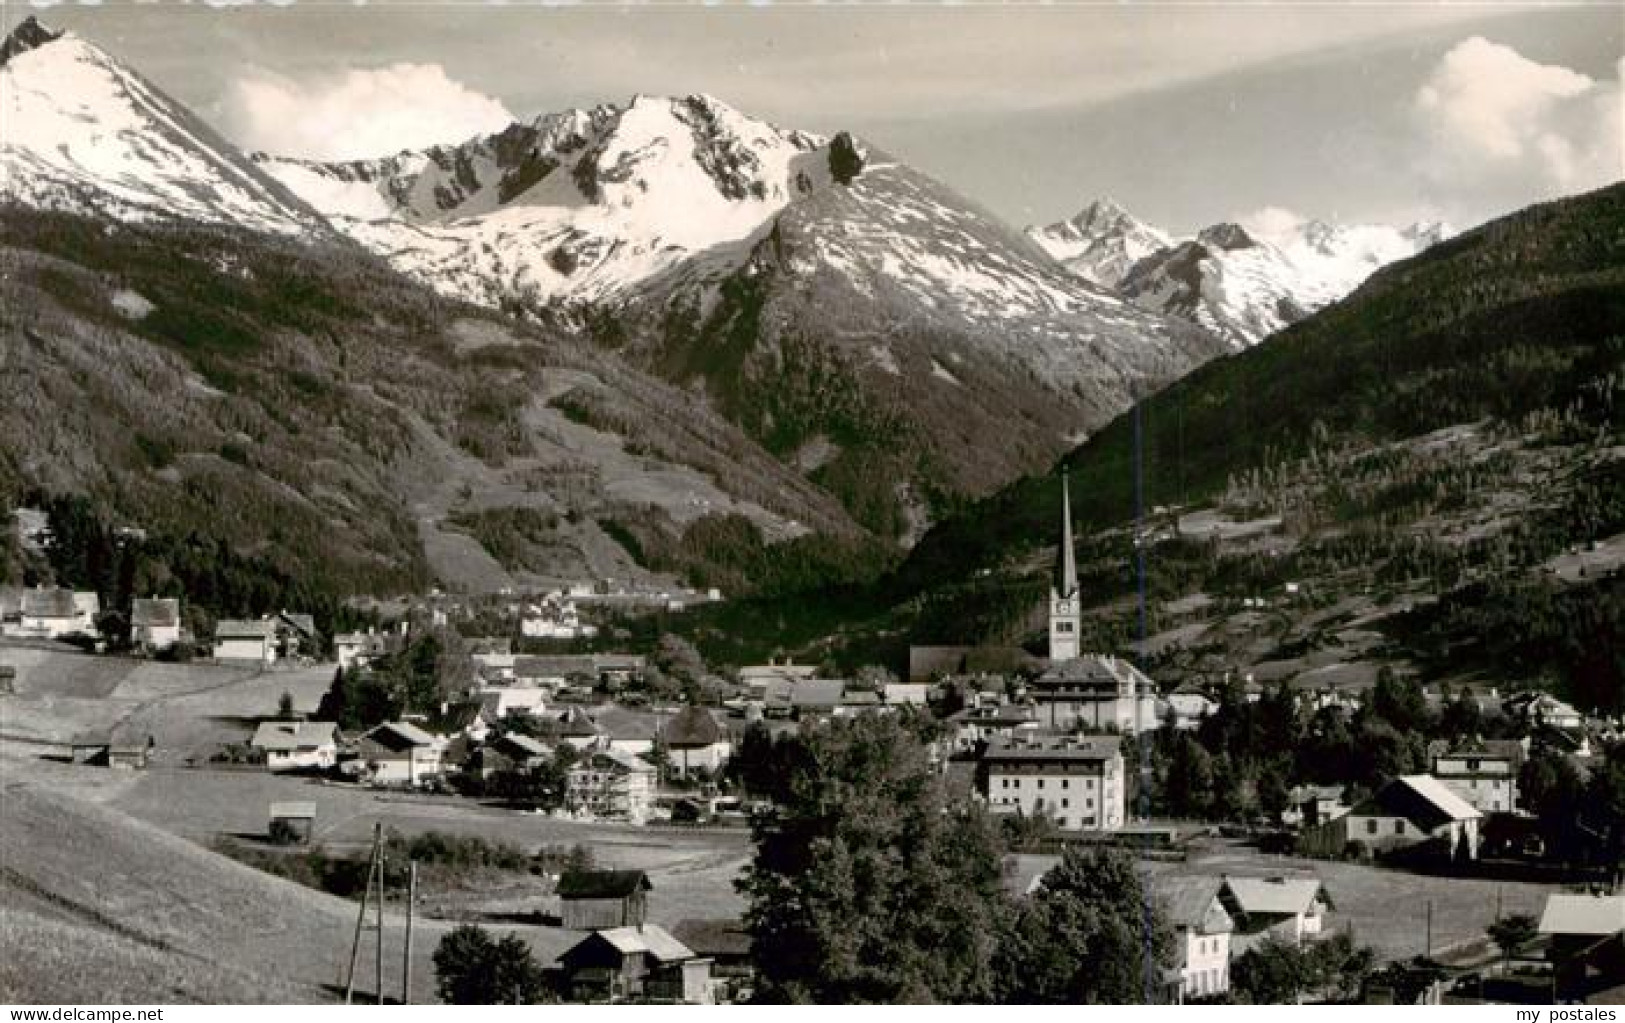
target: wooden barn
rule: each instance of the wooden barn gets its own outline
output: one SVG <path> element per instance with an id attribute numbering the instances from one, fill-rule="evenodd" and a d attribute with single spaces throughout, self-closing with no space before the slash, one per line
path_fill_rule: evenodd
<path id="1" fill-rule="evenodd" d="M 640 870 L 569 871 L 561 877 L 558 886 L 561 922 L 565 928 L 584 930 L 642 926 L 647 920 L 647 893 L 652 887 L 646 873 Z"/>
<path id="2" fill-rule="evenodd" d="M 710 964 L 656 924 L 597 929 L 558 958 L 567 996 L 574 1002 L 627 1001 L 708 1004 L 711 996 Z"/>

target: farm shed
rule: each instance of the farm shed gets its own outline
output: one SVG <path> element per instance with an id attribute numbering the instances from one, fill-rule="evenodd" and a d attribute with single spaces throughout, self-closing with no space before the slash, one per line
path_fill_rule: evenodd
<path id="1" fill-rule="evenodd" d="M 653 888 L 646 873 L 640 870 L 603 870 L 599 871 L 577 871 L 564 874 L 558 884 L 562 925 L 567 928 L 581 930 L 633 926 L 645 924 L 647 912 L 647 892 Z"/>
<path id="2" fill-rule="evenodd" d="M 313 834 L 316 815 L 316 803 L 307 801 L 274 802 L 269 805 L 268 835 L 273 842 L 289 844 L 308 844 Z"/>

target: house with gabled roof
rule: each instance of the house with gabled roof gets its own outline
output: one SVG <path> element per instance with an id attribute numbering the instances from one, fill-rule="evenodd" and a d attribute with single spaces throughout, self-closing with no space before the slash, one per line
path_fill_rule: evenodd
<path id="1" fill-rule="evenodd" d="M 445 745 L 443 740 L 408 722 L 389 722 L 377 726 L 364 734 L 357 744 L 358 753 L 369 770 L 372 781 L 378 784 L 394 784 L 419 785 L 440 777 L 443 771 L 442 759 Z"/>
<path id="2" fill-rule="evenodd" d="M 1159 876 L 1152 879 L 1152 897 L 1161 903 L 1175 932 L 1174 992 L 1178 1000 L 1214 997 L 1228 992 L 1231 938 L 1235 923 L 1220 896 L 1222 879 L 1208 876 Z"/>
<path id="3" fill-rule="evenodd" d="M 132 644 L 139 649 L 150 651 L 164 650 L 180 642 L 182 636 L 180 599 L 176 598 L 154 598 L 135 598 L 132 602 L 130 625 Z"/>
<path id="4" fill-rule="evenodd" d="M 323 769 L 332 767 L 337 762 L 338 742 L 338 729 L 334 722 L 312 721 L 265 721 L 260 723 L 249 745 L 265 754 L 267 768 L 273 771 L 302 769 Z"/>
<path id="5" fill-rule="evenodd" d="M 665 724 L 660 733 L 660 737 L 667 750 L 670 772 L 676 777 L 687 777 L 697 770 L 715 775 L 731 756 L 732 742 L 726 730 L 709 710 L 698 706 L 687 706 Z"/>
<path id="6" fill-rule="evenodd" d="M 1424 774 L 1396 777 L 1336 819 L 1304 832 L 1302 842 L 1306 850 L 1321 855 L 1342 855 L 1356 845 L 1369 854 L 1393 854 L 1403 851 L 1407 854 L 1445 860 L 1478 859 L 1482 813 L 1435 777 Z"/>
<path id="7" fill-rule="evenodd" d="M 1263 878 L 1225 876 L 1218 889 L 1219 901 L 1233 922 L 1231 942 L 1233 955 L 1238 955 L 1254 945 L 1271 938 L 1295 945 L 1318 938 L 1325 930 L 1325 918 L 1336 908 L 1319 877 L 1294 877 L 1274 876 Z"/>
<path id="8" fill-rule="evenodd" d="M 571 706 L 560 716 L 558 735 L 561 743 L 582 752 L 605 748 L 608 743 L 608 737 L 605 729 L 582 708 L 578 706 Z"/>
<path id="9" fill-rule="evenodd" d="M 28 637 L 52 639 L 73 634 L 95 635 L 96 630 L 95 620 L 100 611 L 99 596 L 93 592 L 77 592 L 63 587 L 38 587 L 20 591 L 17 634 Z"/>

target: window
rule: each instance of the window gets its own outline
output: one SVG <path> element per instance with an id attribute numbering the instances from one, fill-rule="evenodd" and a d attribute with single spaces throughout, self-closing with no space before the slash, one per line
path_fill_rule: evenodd
<path id="1" fill-rule="evenodd" d="M 1056 631 L 1059 633 L 1071 633 L 1073 630 L 1073 623 L 1065 621 L 1056 622 Z"/>
<path id="2" fill-rule="evenodd" d="M 1367 827 L 1367 833 L 1374 836 L 1378 831 L 1378 822 L 1374 819 L 1368 819 L 1366 823 Z"/>
<path id="3" fill-rule="evenodd" d="M 1404 820 L 1396 820 L 1394 830 L 1396 835 L 1401 835 L 1405 834 L 1405 824 Z"/>
<path id="4" fill-rule="evenodd" d="M 1061 808 L 1065 809 L 1069 807 L 1069 800 L 1063 797 L 1060 801 Z"/>
<path id="5" fill-rule="evenodd" d="M 1061 779 L 1061 788 L 1065 789 L 1069 788 L 1069 779 Z"/>
<path id="6" fill-rule="evenodd" d="M 1044 788 L 1044 780 L 1040 778 L 1036 783 L 1036 787 L 1040 790 Z"/>

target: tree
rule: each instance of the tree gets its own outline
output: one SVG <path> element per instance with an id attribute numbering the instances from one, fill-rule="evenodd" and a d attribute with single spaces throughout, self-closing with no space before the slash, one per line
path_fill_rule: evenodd
<path id="1" fill-rule="evenodd" d="M 753 819 L 754 856 L 737 885 L 749 904 L 744 919 L 751 934 L 761 999 L 822 1004 L 986 1001 L 993 993 L 992 961 L 1004 907 L 997 833 L 985 813 L 975 805 L 948 803 L 921 741 L 894 715 L 836 720 L 784 740 L 778 811 Z"/>
<path id="2" fill-rule="evenodd" d="M 1535 938 L 1538 932 L 1538 923 L 1533 915 L 1520 913 L 1503 917 L 1495 921 L 1486 929 L 1486 933 L 1502 952 L 1504 968 L 1508 965 L 1512 956 Z"/>
<path id="3" fill-rule="evenodd" d="M 1314 967 L 1298 946 L 1272 935 L 1246 951 L 1234 961 L 1231 971 L 1232 990 L 1242 999 L 1253 1004 L 1296 1004 L 1313 983 Z"/>
<path id="4" fill-rule="evenodd" d="M 1173 964 L 1174 934 L 1161 907 L 1149 901 L 1131 857 L 1122 851 L 1068 846 L 1059 864 L 1044 876 L 1036 893 L 1018 906 L 1002 937 L 995 969 L 997 1001 L 1016 1004 L 1122 1004 L 1152 1002 L 1160 989 L 1163 971 Z"/>
<path id="5" fill-rule="evenodd" d="M 544 1000 L 546 993 L 544 974 L 525 942 L 513 933 L 495 941 L 486 930 L 472 925 L 460 925 L 443 937 L 434 954 L 438 993 L 444 1003 L 464 1005 L 531 1004 Z"/>

